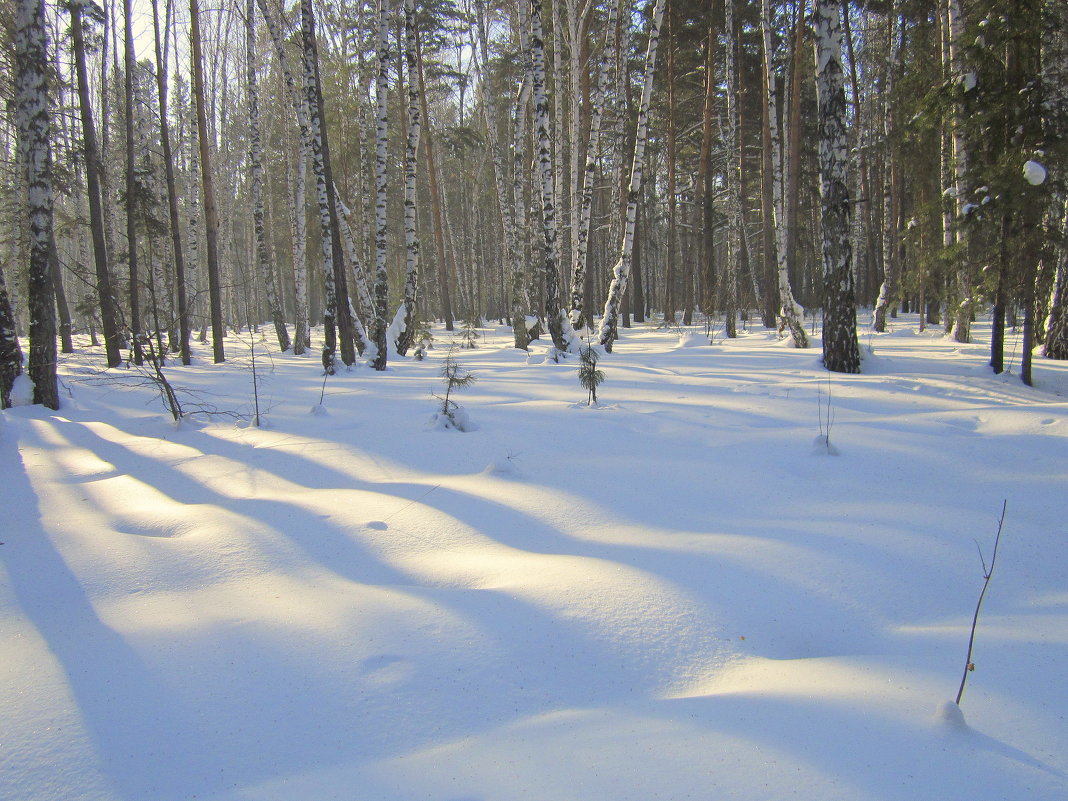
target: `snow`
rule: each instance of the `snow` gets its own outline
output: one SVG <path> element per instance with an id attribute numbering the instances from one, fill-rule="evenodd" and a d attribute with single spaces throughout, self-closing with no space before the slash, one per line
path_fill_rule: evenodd
<path id="1" fill-rule="evenodd" d="M 1033 186 L 1039 186 L 1045 182 L 1047 175 L 1046 168 L 1040 163 L 1033 160 L 1028 160 L 1023 166 L 1023 176 L 1028 183 Z"/>
<path id="2" fill-rule="evenodd" d="M 1068 690 L 1068 599 L 1064 493 L 1068 470 L 1068 364 L 1036 358 L 1034 390 L 1019 384 L 1017 340 L 1009 375 L 993 376 L 986 365 L 990 323 L 975 323 L 976 344 L 960 345 L 902 315 L 868 339 L 863 374 L 831 376 L 820 368 L 820 344 L 798 351 L 763 329 L 709 344 L 703 329 L 626 328 L 602 367 L 601 406 L 586 408 L 575 359 L 553 362 L 542 339 L 529 357 L 514 350 L 509 328 L 483 328 L 479 348 L 453 354 L 479 381 L 459 398 L 478 430 L 441 432 L 428 425 L 451 337 L 439 328 L 426 360 L 396 359 L 386 375 L 361 366 L 323 380 L 316 358 L 277 354 L 259 364 L 265 428 L 249 426 L 252 378 L 246 365 L 210 363 L 210 349 L 196 345 L 194 366 L 167 368 L 187 410 L 209 406 L 238 416 L 196 416 L 175 427 L 152 386 L 122 367 L 101 376 L 99 348 L 62 356 L 62 409 L 22 406 L 0 413 L 0 683 L 0 800 L 269 801 L 348 799 L 375 801 L 639 801 L 694 798 L 1062 801 L 1068 793 Z M 997 562 L 983 606 L 962 704 L 954 705 L 983 570 L 975 544 L 989 557 L 1003 498 L 1009 506 Z"/>

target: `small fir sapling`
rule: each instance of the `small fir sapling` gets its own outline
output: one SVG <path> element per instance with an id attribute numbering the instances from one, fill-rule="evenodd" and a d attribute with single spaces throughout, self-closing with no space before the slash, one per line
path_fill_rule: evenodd
<path id="1" fill-rule="evenodd" d="M 472 315 L 465 320 L 459 335 L 461 343 L 461 347 L 465 349 L 473 349 L 477 348 L 477 340 L 481 336 L 478 331 L 481 321 L 476 315 Z"/>
<path id="2" fill-rule="evenodd" d="M 419 318 L 415 326 L 414 337 L 415 346 L 413 350 L 412 355 L 415 360 L 422 361 L 426 356 L 426 351 L 433 348 L 433 342 L 434 338 L 428 322 L 425 318 Z"/>
<path id="3" fill-rule="evenodd" d="M 440 373 L 445 389 L 445 396 L 433 395 L 441 401 L 441 406 L 433 419 L 441 427 L 463 431 L 468 431 L 473 428 L 465 410 L 456 403 L 452 398 L 453 393 L 468 388 L 476 382 L 476 378 L 473 374 L 466 370 L 454 359 L 452 348 L 444 359 Z"/>
<path id="4" fill-rule="evenodd" d="M 592 346 L 588 345 L 580 349 L 580 364 L 578 370 L 578 375 L 581 386 L 588 391 L 588 398 L 587 405 L 591 406 L 597 404 L 597 387 L 604 381 L 605 375 L 603 370 L 597 368 L 598 356 L 597 352 Z"/>

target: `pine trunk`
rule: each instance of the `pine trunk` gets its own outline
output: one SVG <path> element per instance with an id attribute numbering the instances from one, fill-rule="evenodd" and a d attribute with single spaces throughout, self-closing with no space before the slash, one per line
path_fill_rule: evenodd
<path id="1" fill-rule="evenodd" d="M 738 279 L 742 257 L 743 232 L 742 203 L 742 185 L 743 171 L 740 141 L 739 84 L 737 64 L 738 30 L 735 15 L 735 0 L 725 0 L 725 34 L 726 124 L 723 129 L 724 148 L 727 154 L 728 164 L 725 176 L 726 192 L 726 269 L 724 279 L 725 334 L 729 338 L 737 337 L 738 297 Z"/>
<path id="2" fill-rule="evenodd" d="M 71 3 L 69 7 L 71 18 L 71 31 L 77 79 L 89 209 L 90 227 L 96 274 L 96 292 L 100 309 L 100 316 L 108 367 L 117 367 L 121 362 L 121 337 L 119 332 L 117 305 L 112 287 L 105 233 L 105 224 L 99 177 L 102 169 L 93 120 L 85 53 L 85 43 L 82 16 L 83 5 L 79 3 Z"/>
<path id="3" fill-rule="evenodd" d="M 165 51 L 161 43 L 158 7 L 158 0 L 152 0 L 155 50 L 157 66 L 156 73 L 160 131 L 168 199 L 168 207 L 173 254 L 175 266 L 175 278 L 178 313 L 180 357 L 183 365 L 189 365 L 191 361 L 190 346 L 190 327 L 178 196 L 175 179 L 168 114 L 167 69 Z M 170 3 L 167 8 L 167 23 L 164 27 L 164 36 L 170 25 Z"/>

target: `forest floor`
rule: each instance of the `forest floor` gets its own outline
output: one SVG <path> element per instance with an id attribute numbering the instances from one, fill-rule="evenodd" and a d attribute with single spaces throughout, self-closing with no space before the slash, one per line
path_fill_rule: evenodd
<path id="1" fill-rule="evenodd" d="M 506 328 L 484 327 L 477 349 L 453 352 L 478 383 L 456 397 L 478 429 L 463 433 L 431 424 L 450 335 L 439 329 L 426 361 L 394 360 L 385 374 L 360 366 L 323 381 L 317 356 L 267 355 L 266 341 L 255 345 L 262 427 L 252 425 L 252 336 L 231 338 L 224 365 L 199 346 L 194 366 L 166 368 L 190 417 L 175 426 L 151 383 L 133 368 L 100 373 L 101 352 L 88 346 L 61 360 L 62 409 L 21 406 L 0 414 L 0 800 L 149 801 L 637 801 L 694 799 L 844 801 L 1064 801 L 1068 786 L 1068 364 L 1036 359 L 1034 389 L 1021 386 L 1013 339 L 1011 373 L 994 377 L 986 366 L 989 323 L 977 324 L 976 344 L 962 346 L 902 315 L 887 334 L 861 337 L 866 359 L 860 375 L 827 374 L 818 347 L 797 351 L 762 329 L 710 344 L 703 330 L 628 329 L 601 366 L 600 405 L 587 407 L 574 360 L 551 362 L 544 342 L 516 352 Z M 1003 503 L 1008 502 L 998 557 L 981 613 L 960 713 L 953 705 Z"/>

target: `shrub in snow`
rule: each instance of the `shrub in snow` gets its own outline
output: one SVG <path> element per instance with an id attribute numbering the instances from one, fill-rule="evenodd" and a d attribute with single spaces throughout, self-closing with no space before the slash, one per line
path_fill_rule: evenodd
<path id="1" fill-rule="evenodd" d="M 477 341 L 481 336 L 477 329 L 481 325 L 481 320 L 473 316 L 465 320 L 459 336 L 461 343 L 461 347 L 467 349 L 473 349 L 477 348 Z"/>

